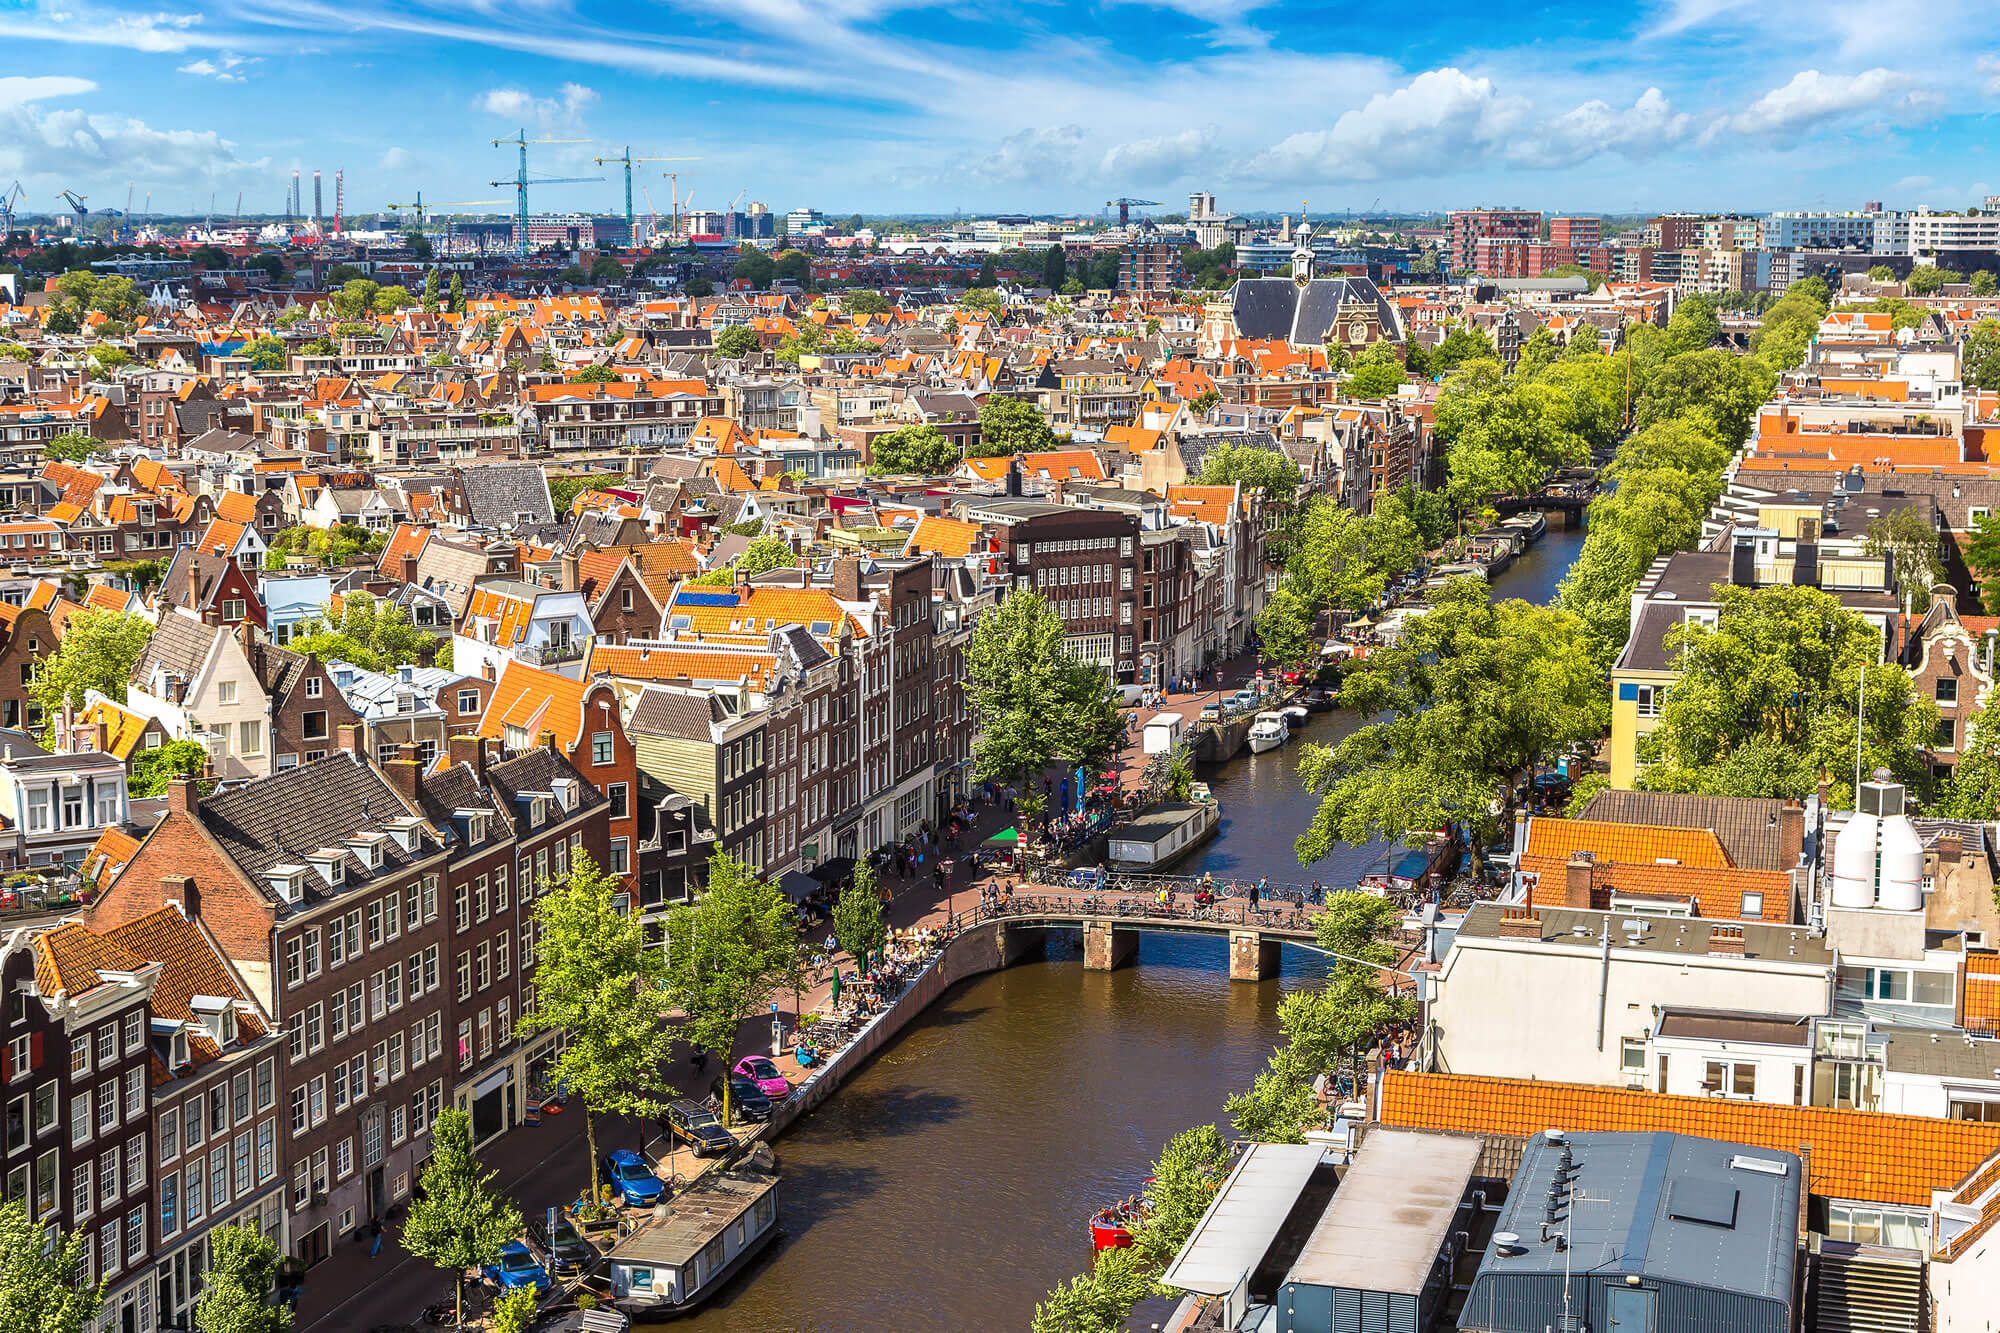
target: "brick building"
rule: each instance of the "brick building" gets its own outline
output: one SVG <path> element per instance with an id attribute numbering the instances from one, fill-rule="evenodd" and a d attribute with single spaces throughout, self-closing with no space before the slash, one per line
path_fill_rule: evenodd
<path id="1" fill-rule="evenodd" d="M 1540 241 L 1542 216 L 1539 212 L 1496 210 L 1452 211 L 1449 221 L 1449 260 L 1451 269 L 1458 273 L 1477 271 L 1477 245 L 1482 240 Z"/>

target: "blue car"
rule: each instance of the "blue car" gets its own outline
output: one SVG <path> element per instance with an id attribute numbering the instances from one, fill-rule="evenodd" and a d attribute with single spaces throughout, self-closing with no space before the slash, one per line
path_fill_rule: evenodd
<path id="1" fill-rule="evenodd" d="M 551 1278 L 526 1245 L 518 1241 L 508 1241 L 501 1247 L 494 1263 L 486 1265 L 481 1273 L 485 1280 L 504 1289 L 532 1288 L 538 1296 L 546 1293 L 552 1285 Z"/>
<path id="2" fill-rule="evenodd" d="M 625 1203 L 640 1207 L 649 1207 L 659 1202 L 666 1190 L 663 1183 L 639 1154 L 629 1149 L 616 1149 L 606 1153 L 602 1163 L 604 1176 Z"/>

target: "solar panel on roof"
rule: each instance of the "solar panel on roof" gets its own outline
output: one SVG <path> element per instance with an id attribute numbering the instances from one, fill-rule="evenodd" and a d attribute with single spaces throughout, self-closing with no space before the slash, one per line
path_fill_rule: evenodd
<path id="1" fill-rule="evenodd" d="M 677 604 L 693 606 L 722 607 L 733 607 L 738 605 L 738 595 L 732 592 L 692 591 L 684 591 L 676 598 Z"/>

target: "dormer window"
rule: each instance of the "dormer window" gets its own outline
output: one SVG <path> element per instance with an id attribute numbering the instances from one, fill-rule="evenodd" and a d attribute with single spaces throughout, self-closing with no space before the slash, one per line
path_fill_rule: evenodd
<path id="1" fill-rule="evenodd" d="M 172 1034 L 170 1046 L 170 1068 L 177 1070 L 187 1067 L 191 1062 L 190 1049 L 187 1034 L 183 1031 L 177 1031 Z"/>
<path id="2" fill-rule="evenodd" d="M 265 873 L 267 881 L 274 892 L 286 902 L 295 904 L 302 901 L 306 868 L 298 865 L 286 864 L 271 867 Z"/>
<path id="3" fill-rule="evenodd" d="M 412 854 L 416 849 L 418 840 L 426 822 L 414 816 L 403 816 L 389 822 L 389 833 L 403 852 Z"/>
<path id="4" fill-rule="evenodd" d="M 459 833 L 467 846 L 478 846 L 486 840 L 488 813 L 478 809 L 461 809 L 454 812 L 453 819 Z"/>
<path id="5" fill-rule="evenodd" d="M 347 845 L 364 869 L 371 871 L 379 870 L 383 865 L 384 845 L 388 840 L 388 835 L 381 833 L 369 833 L 349 839 Z"/>
<path id="6" fill-rule="evenodd" d="M 345 884 L 346 855 L 341 849 L 323 848 L 313 854 L 310 859 L 313 868 L 318 871 L 327 885 L 336 887 Z"/>

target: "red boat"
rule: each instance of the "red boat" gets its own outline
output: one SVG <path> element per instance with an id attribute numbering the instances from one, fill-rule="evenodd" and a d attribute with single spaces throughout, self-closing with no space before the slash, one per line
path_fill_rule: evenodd
<path id="1" fill-rule="evenodd" d="M 1109 1249 L 1130 1247 L 1133 1243 L 1132 1227 L 1135 1223 L 1142 1222 L 1149 1212 L 1149 1205 L 1146 1200 L 1129 1198 L 1101 1209 L 1092 1216 L 1089 1223 L 1094 1250 L 1101 1251 Z"/>

